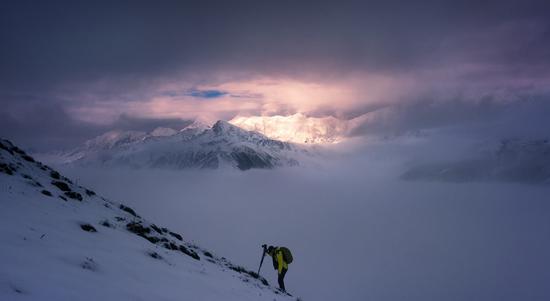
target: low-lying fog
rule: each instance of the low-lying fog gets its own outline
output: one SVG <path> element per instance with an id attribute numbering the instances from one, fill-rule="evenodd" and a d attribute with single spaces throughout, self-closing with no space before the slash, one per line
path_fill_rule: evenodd
<path id="1" fill-rule="evenodd" d="M 94 188 L 101 194 L 134 207 L 138 213 L 156 223 L 170 227 L 196 243 L 253 270 L 258 268 L 263 243 L 288 246 L 293 252 L 295 260 L 291 265 L 286 278 L 287 290 L 308 300 L 550 300 L 550 218 L 549 185 L 537 185 L 495 182 L 479 182 L 407 181 L 400 178 L 408 166 L 419 158 L 438 158 L 443 154 L 460 154 L 465 148 L 439 141 L 437 153 L 430 144 L 413 140 L 383 143 L 370 147 L 359 147 L 348 153 L 328 156 L 320 167 L 246 171 L 97 170 L 70 168 L 60 168 L 83 185 Z M 275 286 L 276 273 L 268 259 L 260 272 Z"/>

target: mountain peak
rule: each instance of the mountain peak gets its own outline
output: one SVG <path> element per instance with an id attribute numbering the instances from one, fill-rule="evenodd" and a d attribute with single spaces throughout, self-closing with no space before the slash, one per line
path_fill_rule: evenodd
<path id="1" fill-rule="evenodd" d="M 238 127 L 233 125 L 226 121 L 222 120 L 218 120 L 212 127 L 212 130 L 217 134 L 225 133 L 235 131 L 244 131 L 244 130 Z"/>
<path id="2" fill-rule="evenodd" d="M 192 124 L 175 134 L 172 129 L 160 129 L 154 133 L 126 133 L 106 134 L 91 140 L 79 148 L 60 154 L 58 158 L 47 158 L 52 162 L 61 162 L 67 164 L 76 164 L 86 166 L 122 166 L 166 168 L 170 169 L 203 168 L 213 169 L 229 167 L 244 170 L 255 168 L 272 168 L 299 165 L 298 160 L 309 154 L 305 151 L 291 144 L 276 140 L 270 139 L 260 133 L 245 130 L 226 121 L 219 120 L 211 127 L 200 123 Z"/>

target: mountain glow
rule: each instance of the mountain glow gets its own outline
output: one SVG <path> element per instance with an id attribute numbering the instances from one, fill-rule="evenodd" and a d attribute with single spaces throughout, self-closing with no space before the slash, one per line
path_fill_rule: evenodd
<path id="1" fill-rule="evenodd" d="M 288 116 L 254 116 L 248 117 L 238 116 L 229 121 L 232 124 L 247 130 L 260 132 L 270 138 L 285 141 L 297 143 L 317 144 L 336 143 L 341 142 L 344 138 L 346 133 L 349 129 L 349 121 L 337 119 L 331 116 L 322 118 L 308 117 L 300 113 Z"/>

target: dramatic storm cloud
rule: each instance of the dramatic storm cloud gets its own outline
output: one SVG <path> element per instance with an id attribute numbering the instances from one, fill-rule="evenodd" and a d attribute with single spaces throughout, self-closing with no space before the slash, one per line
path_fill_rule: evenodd
<path id="1" fill-rule="evenodd" d="M 457 103 L 464 103 L 484 119 L 485 104 L 513 106 L 517 103 L 535 98 L 545 101 L 549 96 L 550 56 L 549 5 L 543 1 L 506 1 L 482 2 L 426 1 L 422 3 L 387 1 L 313 2 L 279 1 L 275 3 L 236 1 L 165 2 L 158 4 L 132 1 L 111 3 L 35 2 L 18 1 L 4 4 L 1 14 L 0 42 L 0 68 L 1 134 L 35 147 L 48 147 L 48 137 L 68 136 L 66 144 L 91 137 L 90 128 L 98 125 L 114 128 L 120 115 L 157 119 L 230 119 L 236 116 L 265 116 L 301 113 L 315 117 L 331 116 L 346 120 L 369 114 L 362 119 L 379 120 L 390 111 L 399 127 L 417 127 L 419 122 L 429 125 L 471 119 L 453 111 Z M 43 142 L 28 143 L 24 138 L 34 131 L 40 131 Z M 351 134 L 361 134 L 366 127 L 385 128 L 380 124 L 365 123 Z M 59 129 L 72 127 L 73 133 L 60 135 Z M 425 113 L 436 102 L 436 114 Z"/>

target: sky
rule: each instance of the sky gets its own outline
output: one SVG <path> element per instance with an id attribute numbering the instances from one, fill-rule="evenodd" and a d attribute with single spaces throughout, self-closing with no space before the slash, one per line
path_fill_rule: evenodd
<path id="1" fill-rule="evenodd" d="M 333 117 L 344 120 L 362 117 L 363 122 L 348 135 L 401 134 L 413 131 L 463 126 L 465 132 L 480 135 L 512 135 L 540 137 L 546 135 L 540 128 L 548 128 L 550 68 L 550 8 L 547 1 L 340 1 L 279 1 L 270 3 L 254 1 L 166 1 L 154 3 L 144 1 L 76 3 L 72 1 L 9 1 L 4 3 L 0 16 L 0 134 L 30 149 L 45 150 L 68 148 L 111 129 L 150 130 L 158 126 L 181 127 L 196 118 L 207 120 L 229 120 L 237 116 L 284 116 L 301 113 L 311 117 Z"/>
<path id="2" fill-rule="evenodd" d="M 296 258 L 286 279 L 289 290 L 309 300 L 548 300 L 549 256 L 548 180 L 550 143 L 519 144 L 518 160 L 499 160 L 515 150 L 502 149 L 501 139 L 550 139 L 550 1 L 542 1 L 210 1 L 3 1 L 0 21 L 0 135 L 32 153 L 72 148 L 109 130 L 151 131 L 157 127 L 182 128 L 195 119 L 209 121 L 292 116 L 297 127 L 303 119 L 353 122 L 336 151 L 322 154 L 320 167 L 248 171 L 85 170 L 69 166 L 58 167 L 78 183 L 137 208 L 140 213 L 180 231 L 199 244 L 255 270 L 262 242 L 290 246 Z M 275 284 L 275 273 L 264 266 L 266 277 Z M 486 140 L 492 141 L 489 154 L 482 152 Z M 338 258 L 328 258 L 337 249 Z"/>

